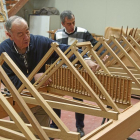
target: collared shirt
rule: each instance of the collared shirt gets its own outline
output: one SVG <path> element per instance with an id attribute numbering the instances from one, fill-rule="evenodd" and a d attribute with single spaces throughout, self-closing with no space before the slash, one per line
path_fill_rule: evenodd
<path id="1" fill-rule="evenodd" d="M 15 43 L 13 41 L 13 45 L 17 53 L 20 54 L 15 46 Z M 29 46 L 28 46 L 25 53 L 27 53 L 29 50 Z"/>
<path id="2" fill-rule="evenodd" d="M 24 60 L 24 63 L 27 70 L 27 74 L 28 72 L 28 63 L 27 54 L 29 51 L 29 45 L 27 48 L 25 53 L 24 54 L 20 54 L 17 49 L 15 46 L 15 43 L 13 41 L 13 45 L 17 53 L 21 55 L 20 56 L 20 58 Z"/>
<path id="3" fill-rule="evenodd" d="M 67 34 L 71 34 L 71 33 L 75 32 L 75 28 L 74 26 L 74 31 L 69 33 L 69 31 L 68 33 L 65 27 L 65 31 Z"/>

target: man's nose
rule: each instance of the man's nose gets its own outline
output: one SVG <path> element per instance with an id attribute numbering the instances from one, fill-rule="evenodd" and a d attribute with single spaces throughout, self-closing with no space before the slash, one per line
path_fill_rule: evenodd
<path id="1" fill-rule="evenodd" d="M 74 24 L 71 24 L 71 28 L 74 28 Z"/>
<path id="2" fill-rule="evenodd" d="M 27 34 L 25 34 L 24 37 L 25 41 L 27 39 L 29 39 L 29 35 Z"/>

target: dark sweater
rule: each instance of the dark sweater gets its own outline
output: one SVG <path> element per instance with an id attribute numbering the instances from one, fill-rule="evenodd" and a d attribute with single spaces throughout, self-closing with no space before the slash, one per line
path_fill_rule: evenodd
<path id="1" fill-rule="evenodd" d="M 28 70 L 28 74 L 27 71 L 27 69 L 24 63 L 24 61 L 21 57 L 21 55 L 17 53 L 13 45 L 13 42 L 9 39 L 8 39 L 4 41 L 0 44 L 0 56 L 2 52 L 6 52 L 19 68 L 25 75 L 27 78 L 29 75 L 41 60 L 51 47 L 51 43 L 54 42 L 54 41 L 48 38 L 42 36 L 36 35 L 30 35 L 30 39 L 29 50 L 27 53 Z M 2 66 L 9 77 L 13 83 L 16 87 L 18 89 L 21 85 L 22 84 L 18 77 L 15 74 L 9 67 L 5 62 Z M 47 61 L 46 64 L 50 64 L 54 62 L 58 57 L 58 55 L 54 52 L 51 56 Z M 70 46 L 64 44 L 60 44 L 59 47 L 63 52 Z M 45 70 L 45 64 L 40 70 L 39 72 L 44 72 Z M 74 54 L 70 59 L 71 61 L 75 59 L 75 58 Z M 31 82 L 34 83 L 34 79 L 33 78 Z M 81 50 L 78 51 L 81 53 Z M 87 57 L 86 55 L 83 57 Z"/>

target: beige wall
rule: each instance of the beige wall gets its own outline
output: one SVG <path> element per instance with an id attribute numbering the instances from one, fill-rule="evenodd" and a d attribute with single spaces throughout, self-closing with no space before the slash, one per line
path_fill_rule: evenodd
<path id="1" fill-rule="evenodd" d="M 128 25 L 129 28 L 136 28 L 136 27 L 140 28 L 140 0 L 29 0 L 29 1 L 22 9 L 19 13 L 19 16 L 22 12 L 22 14 L 26 13 L 29 14 L 34 9 L 39 9 L 43 7 L 55 7 L 61 12 L 64 10 L 70 10 L 75 14 L 76 20 L 76 25 L 79 26 L 86 28 L 89 32 L 94 33 L 101 35 L 104 35 L 104 31 L 107 26 L 118 27 L 122 27 L 122 25 L 125 29 Z M 28 15 L 24 15 L 26 19 Z"/>
<path id="2" fill-rule="evenodd" d="M 30 0 L 24 5 L 26 6 L 22 6 L 24 7 L 15 15 L 18 15 L 22 17 L 28 21 L 29 19 L 29 14 L 32 14 L 34 9 L 34 0 Z"/>

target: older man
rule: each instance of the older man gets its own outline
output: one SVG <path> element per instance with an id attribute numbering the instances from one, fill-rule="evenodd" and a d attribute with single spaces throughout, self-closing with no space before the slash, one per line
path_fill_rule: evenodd
<path id="1" fill-rule="evenodd" d="M 21 17 L 17 16 L 12 16 L 6 21 L 5 25 L 9 39 L 7 39 L 0 44 L 0 56 L 2 52 L 6 52 L 25 75 L 27 78 L 29 75 L 37 65 L 46 53 L 51 47 L 51 43 L 55 41 L 42 36 L 36 35 L 34 35 L 30 34 L 27 22 Z M 37 119 L 42 126 L 49 126 L 49 117 L 46 113 L 40 106 L 37 106 L 31 109 Z M 7 74 L 17 89 L 22 85 L 21 81 L 9 67 L 5 62 L 3 65 L 2 65 Z M 33 83 L 42 75 L 45 70 L 45 65 L 44 65 L 31 81 Z M 90 67 L 93 71 L 95 71 L 97 66 L 97 64 L 90 60 L 85 60 L 85 61 Z M 58 55 L 54 52 L 51 56 L 46 63 L 49 64 L 53 63 L 58 57 Z M 67 45 L 63 44 L 59 45 L 60 49 L 64 52 L 69 46 Z M 22 117 L 24 121 L 28 123 L 28 121 L 23 114 L 23 113 L 18 114 Z M 75 55 L 73 55 L 70 59 L 71 61 L 75 59 Z M 47 85 L 51 82 L 50 78 L 45 84 Z M 87 54 L 82 57 L 87 58 Z M 79 49 L 80 54 L 83 51 Z"/>

